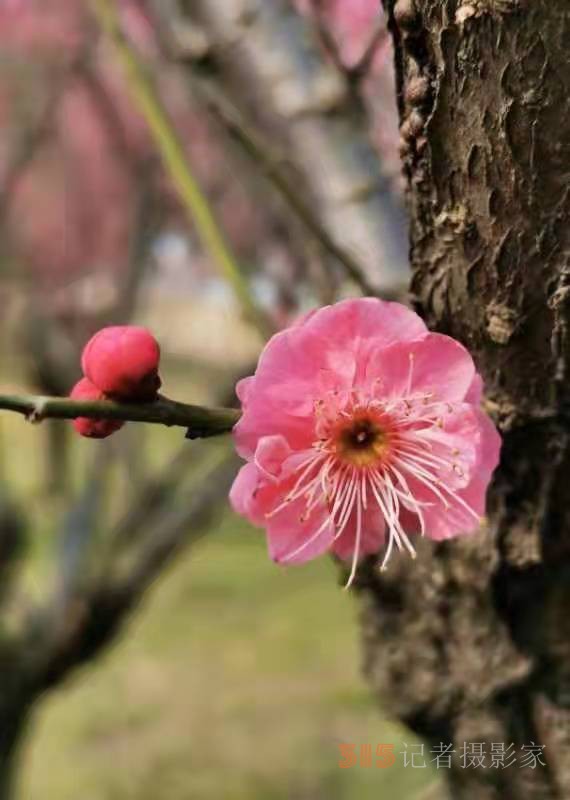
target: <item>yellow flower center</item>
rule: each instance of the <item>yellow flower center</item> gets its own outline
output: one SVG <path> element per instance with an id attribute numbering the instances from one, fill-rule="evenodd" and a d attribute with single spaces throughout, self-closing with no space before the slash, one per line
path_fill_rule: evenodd
<path id="1" fill-rule="evenodd" d="M 375 421 L 367 416 L 353 420 L 339 428 L 335 438 L 335 446 L 338 457 L 346 462 L 359 467 L 365 467 L 377 463 L 385 456 L 389 446 L 389 434 Z"/>

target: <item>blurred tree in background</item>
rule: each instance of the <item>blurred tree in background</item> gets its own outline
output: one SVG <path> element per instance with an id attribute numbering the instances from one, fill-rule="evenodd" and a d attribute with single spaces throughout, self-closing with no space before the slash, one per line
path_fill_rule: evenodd
<path id="1" fill-rule="evenodd" d="M 23 386 L 45 395 L 65 395 L 78 376 L 80 348 L 98 327 L 137 318 L 150 323 L 163 344 L 170 376 L 196 400 L 231 404 L 236 377 L 250 371 L 263 340 L 241 314 L 217 269 L 216 255 L 178 194 L 113 42 L 102 33 L 93 5 L 72 0 L 13 1 L 0 4 L 0 167 L 1 285 L 6 313 L 3 318 L 4 390 Z M 240 4 L 191 4 L 190 17 L 183 4 L 122 1 L 114 4 L 127 45 L 137 56 L 183 148 L 189 170 L 205 194 L 228 250 L 242 265 L 252 295 L 277 328 L 314 303 L 332 301 L 340 291 L 375 285 L 394 295 L 405 285 L 406 247 L 399 175 L 390 47 L 376 4 L 362 2 L 356 19 L 343 19 L 342 9 L 274 2 L 261 12 L 259 65 L 223 39 L 242 18 Z M 32 459 L 46 452 L 39 470 L 28 468 L 29 480 L 22 482 L 12 458 L 3 480 L 0 551 L 3 578 L 0 653 L 0 797 L 13 796 L 15 758 L 32 709 L 46 691 L 60 684 L 76 667 L 99 656 L 112 641 L 144 591 L 180 549 L 212 525 L 237 467 L 226 446 L 204 448 L 181 440 L 178 451 L 169 453 L 140 427 L 124 430 L 113 443 L 86 443 L 79 454 L 68 425 L 47 420 L 35 437 Z M 5 423 L 4 458 L 22 433 Z M 38 536 L 48 538 L 38 559 Z"/>

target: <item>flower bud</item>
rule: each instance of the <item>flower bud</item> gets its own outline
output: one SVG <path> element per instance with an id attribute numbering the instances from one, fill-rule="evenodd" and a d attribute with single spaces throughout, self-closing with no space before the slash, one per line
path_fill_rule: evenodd
<path id="1" fill-rule="evenodd" d="M 72 423 L 77 433 L 83 436 L 91 438 L 105 438 L 120 429 L 124 424 L 122 420 L 102 419 L 93 419 L 85 417 L 77 417 Z M 75 385 L 70 393 L 70 398 L 75 400 L 94 401 L 105 400 L 105 395 L 86 378 L 82 378 Z"/>
<path id="2" fill-rule="evenodd" d="M 85 346 L 82 356 L 82 368 L 85 375 L 101 392 L 117 400 L 146 402 L 154 400 L 161 385 L 161 381 L 158 372 L 160 353 L 160 347 L 153 335 L 145 328 L 137 326 L 109 326 L 98 331 Z"/>

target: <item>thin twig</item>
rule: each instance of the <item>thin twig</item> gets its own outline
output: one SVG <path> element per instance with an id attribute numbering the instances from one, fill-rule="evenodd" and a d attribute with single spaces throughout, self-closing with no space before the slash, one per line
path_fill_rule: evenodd
<path id="1" fill-rule="evenodd" d="M 79 401 L 68 398 L 26 395 L 22 396 L 10 395 L 0 395 L 0 409 L 23 414 L 30 422 L 38 422 L 46 418 L 59 419 L 74 419 L 78 417 L 85 417 L 93 419 L 109 419 L 184 427 L 188 429 L 188 438 L 204 438 L 229 432 L 239 419 L 240 411 L 228 408 L 210 408 L 177 402 L 161 396 L 156 401 L 149 403 L 121 403 L 110 400 L 94 401 Z"/>
<path id="2" fill-rule="evenodd" d="M 221 450 L 186 503 L 172 508 L 154 528 L 154 536 L 148 538 L 144 546 L 124 574 L 110 576 L 106 573 L 93 581 L 79 592 L 66 597 L 63 607 L 57 600 L 42 611 L 29 617 L 22 641 L 30 644 L 25 650 L 26 657 L 16 665 L 20 678 L 24 674 L 32 696 L 55 686 L 77 667 L 93 659 L 111 643 L 122 629 L 143 595 L 155 579 L 183 547 L 192 545 L 205 534 L 213 519 L 225 506 L 220 500 L 227 492 L 235 476 L 237 465 L 236 456 Z"/>
<path id="3" fill-rule="evenodd" d="M 357 82 L 366 77 L 370 71 L 375 57 L 382 47 L 390 41 L 389 34 L 387 27 L 380 27 L 375 33 L 359 61 L 353 66 L 348 68 L 348 75 L 350 80 Z"/>
<path id="4" fill-rule="evenodd" d="M 318 37 L 325 51 L 338 71 L 346 76 L 351 86 L 356 85 L 367 75 L 372 65 L 373 60 L 380 47 L 388 40 L 389 36 L 386 25 L 378 25 L 360 59 L 354 65 L 347 65 L 343 60 L 340 53 L 338 44 L 330 30 L 324 3 L 320 0 L 314 0 L 313 5 L 313 13 L 316 31 Z"/>
<path id="5" fill-rule="evenodd" d="M 209 203 L 192 171 L 183 146 L 168 114 L 161 101 L 151 76 L 122 32 L 116 6 L 113 0 L 92 0 L 92 7 L 99 24 L 108 36 L 125 71 L 129 89 L 134 101 L 145 120 L 166 168 L 177 190 L 183 204 L 198 232 L 205 248 L 233 290 L 248 317 L 256 326 L 264 338 L 274 332 L 266 316 L 254 301 L 247 281 L 216 220 Z"/>

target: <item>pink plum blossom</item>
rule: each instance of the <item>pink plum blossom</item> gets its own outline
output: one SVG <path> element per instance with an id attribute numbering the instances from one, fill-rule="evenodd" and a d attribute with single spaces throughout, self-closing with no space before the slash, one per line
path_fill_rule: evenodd
<path id="1" fill-rule="evenodd" d="M 499 458 L 500 437 L 491 421 L 480 408 L 482 381 L 467 350 L 452 338 L 428 331 L 420 317 L 401 304 L 369 298 L 347 300 L 319 309 L 273 337 L 262 352 L 255 375 L 242 380 L 236 388 L 244 411 L 233 432 L 237 450 L 248 463 L 240 470 L 229 496 L 235 510 L 266 530 L 270 556 L 279 563 L 301 563 L 329 551 L 353 563 L 348 585 L 352 582 L 360 557 L 385 549 L 381 568 L 385 568 L 394 547 L 415 556 L 411 539 L 417 534 L 439 541 L 475 531 L 485 512 L 486 489 Z"/>

